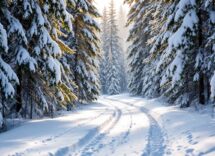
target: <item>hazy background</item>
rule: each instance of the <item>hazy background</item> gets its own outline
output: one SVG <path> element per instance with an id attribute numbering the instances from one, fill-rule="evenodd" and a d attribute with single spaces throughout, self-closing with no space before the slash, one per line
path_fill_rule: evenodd
<path id="1" fill-rule="evenodd" d="M 114 0 L 116 12 L 117 12 L 117 17 L 115 18 L 119 21 L 117 22 L 119 31 L 118 34 L 121 39 L 121 43 L 123 48 L 123 50 L 125 54 L 128 46 L 128 42 L 127 44 L 126 42 L 128 36 L 129 28 L 126 28 L 125 26 L 127 22 L 127 17 L 126 17 L 128 13 L 129 9 L 128 5 L 123 4 L 124 0 Z M 95 5 L 98 9 L 101 15 L 102 15 L 105 6 L 108 10 L 110 3 L 111 0 L 94 0 Z M 100 24 L 100 19 L 99 22 Z"/>
<path id="2" fill-rule="evenodd" d="M 101 14 L 104 8 L 105 7 L 109 7 L 110 0 L 94 0 L 94 2 L 99 10 L 99 11 Z M 123 7 L 127 13 L 128 9 L 128 6 L 127 5 L 123 5 L 123 1 L 125 0 L 114 0 L 115 6 L 118 12 L 120 8 L 120 6 L 124 6 Z"/>

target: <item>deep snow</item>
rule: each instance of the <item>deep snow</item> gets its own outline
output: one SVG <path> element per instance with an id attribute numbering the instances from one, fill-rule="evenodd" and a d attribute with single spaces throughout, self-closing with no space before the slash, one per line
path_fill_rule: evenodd
<path id="1" fill-rule="evenodd" d="M 96 104 L 88 105 L 81 108 L 75 111 L 66 113 L 63 115 L 54 119 L 46 119 L 30 121 L 22 125 L 7 132 L 0 134 L 0 150 L 1 156 L 13 155 L 20 156 L 24 155 L 27 156 L 65 156 L 69 155 L 86 156 L 142 156 L 161 156 L 165 155 L 174 156 L 199 156 L 204 155 L 211 156 L 215 156 L 215 120 L 209 115 L 181 110 L 174 106 L 167 106 L 159 99 L 149 100 L 137 97 L 131 97 L 125 94 L 117 96 L 105 96 L 101 97 Z"/>

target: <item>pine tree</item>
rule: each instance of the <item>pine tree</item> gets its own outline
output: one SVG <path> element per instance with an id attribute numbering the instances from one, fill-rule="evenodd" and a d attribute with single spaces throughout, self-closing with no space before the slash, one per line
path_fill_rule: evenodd
<path id="1" fill-rule="evenodd" d="M 212 65 L 214 60 L 212 47 L 214 42 L 213 36 L 214 26 L 214 6 L 212 1 L 205 0 L 199 1 L 184 0 L 170 1 L 136 1 L 128 0 L 127 3 L 132 4 L 129 16 L 129 23 L 134 23 L 133 28 L 130 32 L 129 41 L 132 41 L 132 43 L 129 56 L 132 62 L 130 63 L 132 78 L 130 85 L 132 93 L 140 94 L 141 87 L 142 89 L 142 95 L 153 97 L 163 95 L 167 96 L 171 101 L 175 101 L 175 103 L 180 103 L 182 107 L 190 105 L 192 101 L 199 99 L 199 103 L 203 104 L 208 101 L 210 94 L 210 87 L 213 94 L 214 88 L 212 84 L 214 83 L 214 78 L 211 79 L 211 87 L 209 83 L 209 78 L 212 77 L 214 69 Z M 137 63 L 139 59 L 140 58 L 144 61 Z M 137 49 L 141 49 L 139 54 Z M 137 72 L 139 76 L 135 75 Z M 142 39 L 141 36 L 145 36 Z"/>
<path id="2" fill-rule="evenodd" d="M 215 19 L 215 9 L 214 2 L 209 0 L 202 0 L 197 2 L 198 6 L 198 15 L 199 19 L 198 32 L 198 53 L 196 57 L 196 65 L 195 63 L 196 71 L 196 80 L 199 80 L 198 86 L 199 90 L 199 103 L 204 104 L 206 104 L 209 100 L 211 95 L 213 101 L 214 99 L 214 72 L 215 68 L 213 67 L 214 59 L 215 61 L 214 54 L 214 47 L 213 49 L 215 39 L 214 37 L 214 33 L 215 27 L 214 29 Z M 210 80 L 211 78 L 211 83 L 209 82 Z"/>
<path id="3" fill-rule="evenodd" d="M 162 57 L 162 60 L 166 60 L 167 57 L 173 59 L 169 66 L 164 76 L 163 82 L 167 82 L 170 80 L 172 84 L 172 87 L 168 87 L 168 92 L 173 92 L 172 98 L 174 99 L 178 98 L 177 102 L 184 106 L 189 106 L 191 101 L 197 98 L 199 99 L 199 103 L 204 104 L 207 100 L 209 96 L 209 82 L 208 75 L 205 70 L 208 67 L 204 66 L 207 64 L 205 60 L 207 53 L 205 47 L 207 40 L 208 35 L 207 30 L 210 30 L 212 28 L 206 29 L 207 25 L 202 21 L 207 21 L 207 12 L 202 8 L 203 4 L 203 1 L 186 1 L 180 0 L 171 6 L 173 10 L 168 19 L 166 25 L 168 28 L 165 33 L 170 35 L 166 38 L 168 38 L 168 46 L 165 52 Z M 168 76 L 173 77 L 167 80 Z M 192 59 L 196 57 L 196 60 Z M 174 30 L 172 32 L 171 28 Z M 179 25 L 177 24 L 182 23 Z M 204 30 L 206 31 L 203 33 Z"/>
<path id="4" fill-rule="evenodd" d="M 16 59 L 16 72 L 20 82 L 16 89 L 16 104 L 10 108 L 15 107 L 16 112 L 20 112 L 26 116 L 27 114 L 32 118 L 34 112 L 41 116 L 45 112 L 55 109 L 60 102 L 55 95 L 57 91 L 62 91 L 67 99 L 73 100 L 75 98 L 70 89 L 70 92 L 68 88 L 62 81 L 62 74 L 64 70 L 59 60 L 64 52 L 73 53 L 73 51 L 57 38 L 61 28 L 68 29 L 68 32 L 72 30 L 71 20 L 72 19 L 66 11 L 66 5 L 63 1 L 59 2 L 52 2 L 44 1 L 43 3 L 30 0 L 24 1 L 15 1 L 8 3 L 8 6 L 3 11 L 4 19 L 8 24 L 7 28 L 9 40 L 9 52 L 8 59 Z M 54 16 L 59 18 L 51 20 Z"/>
<path id="5" fill-rule="evenodd" d="M 99 16 L 91 0 L 81 1 L 55 1 L 43 0 L 39 1 L 29 0 L 18 0 L 10 1 L 4 0 L 0 2 L 0 46 L 1 96 L 2 102 L 0 106 L 4 116 L 13 116 L 13 114 L 24 117 L 30 117 L 48 115 L 58 109 L 64 109 L 68 106 L 74 105 L 74 100 L 78 100 L 74 93 L 77 87 L 73 80 L 78 80 L 79 94 L 81 92 L 80 101 L 91 101 L 97 98 L 99 93 L 98 72 L 98 60 L 100 56 L 99 50 L 97 33 L 99 32 L 99 27 L 94 19 Z M 83 77 L 80 78 L 76 70 L 71 69 L 85 69 L 85 73 L 81 73 Z M 73 25 L 79 22 L 80 26 L 78 32 L 72 30 L 77 30 Z M 15 95 L 15 99 L 6 100 L 6 99 Z M 0 114 L 1 119 L 0 124 L 2 124 L 2 114 Z M 76 58 L 79 62 L 75 63 Z M 75 44 L 79 42 L 81 44 Z"/>
<path id="6" fill-rule="evenodd" d="M 104 10 L 102 18 L 102 25 L 101 23 L 102 27 L 101 41 L 102 53 L 102 61 L 100 63 L 100 75 L 101 89 L 103 94 L 107 94 L 107 86 L 108 88 L 107 80 L 108 72 L 108 68 L 110 65 L 108 59 L 107 60 L 109 53 L 108 48 L 109 44 L 108 39 L 108 22 L 107 11 L 105 7 Z"/>
<path id="7" fill-rule="evenodd" d="M 0 22 L 0 60 L 1 76 L 0 81 L 1 79 L 1 90 L 2 96 L 4 96 L 6 98 L 13 96 L 15 92 L 12 82 L 13 81 L 17 83 L 19 82 L 17 77 L 15 73 L 9 64 L 4 61 L 5 54 L 6 56 L 7 54 L 9 49 L 8 45 L 8 41 L 7 36 L 8 36 L 7 32 L 2 24 Z M 2 3 L 0 10 L 1 11 L 1 15 L 3 15 L 2 10 L 3 12 L 3 5 Z M 1 16 L 0 18 L 2 18 Z"/>
<path id="8" fill-rule="evenodd" d="M 110 67 L 108 67 L 108 78 L 107 76 L 108 84 L 108 94 L 114 95 L 112 94 L 118 94 L 121 92 L 120 79 L 120 63 L 119 61 L 122 56 L 121 53 L 122 51 L 120 45 L 120 41 L 118 35 L 117 23 L 116 18 L 116 11 L 114 7 L 114 3 L 113 0 L 111 0 L 109 11 L 108 24 L 108 29 L 109 27 L 108 33 L 109 31 L 108 43 L 109 45 L 108 50 L 109 52 L 108 59 Z"/>
<path id="9" fill-rule="evenodd" d="M 120 73 L 121 81 L 120 79 L 121 92 L 126 91 L 127 89 L 127 74 L 126 74 L 128 69 L 128 65 L 126 61 L 127 55 L 126 56 L 127 44 L 128 30 L 126 26 L 126 15 L 125 10 L 123 6 L 124 5 L 121 5 L 118 17 L 117 19 L 118 23 L 119 30 L 120 42 L 121 51 L 120 64 Z"/>
<path id="10" fill-rule="evenodd" d="M 142 58 L 144 58 L 144 42 L 146 42 L 146 38 L 144 41 L 143 39 L 145 36 L 142 30 L 145 30 L 144 25 L 141 24 L 142 17 L 143 16 L 139 15 L 144 8 L 145 1 L 137 1 L 134 3 L 132 2 L 134 1 L 126 1 L 130 4 L 133 4 L 131 7 L 130 11 L 128 16 L 129 16 L 127 25 L 133 24 L 132 29 L 131 27 L 130 33 L 127 41 L 132 43 L 128 50 L 129 54 L 128 53 L 129 67 L 129 89 L 130 93 L 134 94 L 135 95 L 140 95 L 142 91 L 143 86 L 143 82 L 141 81 L 142 73 L 144 66 Z M 141 36 L 144 35 L 144 37 Z"/>
<path id="11" fill-rule="evenodd" d="M 73 67 L 74 73 L 75 78 L 74 79 L 78 87 L 78 97 L 80 102 L 87 102 L 91 101 L 96 100 L 99 94 L 99 75 L 98 71 L 99 63 L 98 59 L 100 58 L 99 40 L 97 34 L 100 30 L 98 25 L 94 18 L 98 18 L 100 16 L 93 4 L 92 0 L 84 0 L 80 1 L 77 1 L 75 7 L 72 11 L 74 18 L 73 24 L 74 28 L 74 37 L 72 41 L 75 43 L 73 47 L 76 53 L 74 59 L 74 63 Z"/>
<path id="12" fill-rule="evenodd" d="M 144 43 L 141 44 L 145 46 L 143 48 L 144 56 L 143 61 L 144 67 L 142 71 L 141 81 L 143 82 L 142 95 L 146 97 L 157 97 L 161 95 L 160 92 L 160 77 L 161 79 L 160 73 L 156 72 L 156 66 L 159 59 L 159 52 L 155 57 L 151 57 L 152 54 L 150 50 L 152 47 L 156 38 L 157 34 L 159 34 L 162 27 L 163 18 L 165 17 L 166 6 L 162 2 L 156 1 L 149 1 L 144 4 L 144 11 L 141 11 L 138 16 L 141 17 L 142 21 L 143 21 L 141 25 L 143 25 L 142 34 Z"/>
<path id="13" fill-rule="evenodd" d="M 8 35 L 6 30 L 1 22 L 0 22 L 0 83 L 1 93 L 1 97 L 2 101 L 0 107 L 1 112 L 0 113 L 0 129 L 3 125 L 3 118 L 5 115 L 5 108 L 7 108 L 5 101 L 6 98 L 13 97 L 15 93 L 15 91 L 14 84 L 18 84 L 19 82 L 18 78 L 16 74 L 12 68 L 8 63 L 4 61 L 5 57 L 8 53 L 9 47 L 7 37 Z M 4 16 L 3 12 L 6 7 L 6 1 L 1 1 L 0 4 L 0 21 L 4 18 Z"/>

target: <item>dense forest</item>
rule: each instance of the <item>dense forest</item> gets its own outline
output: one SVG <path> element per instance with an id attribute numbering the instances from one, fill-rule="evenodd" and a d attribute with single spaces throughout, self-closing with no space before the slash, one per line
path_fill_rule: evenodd
<path id="1" fill-rule="evenodd" d="M 83 1 L 70 0 L 66 1 L 62 0 L 58 1 L 42 0 L 37 1 L 33 0 L 16 0 L 12 1 L 6 0 L 0 0 L 0 60 L 1 112 L 0 116 L 7 117 L 19 117 L 32 118 L 35 116 L 41 117 L 44 115 L 50 115 L 57 110 L 62 109 L 70 109 L 74 106 L 76 102 L 90 102 L 98 98 L 99 92 L 99 74 L 98 70 L 100 54 L 98 33 L 101 31 L 96 20 L 100 16 L 91 0 L 81 0 Z"/>
<path id="2" fill-rule="evenodd" d="M 120 24 L 118 24 L 119 18 L 121 18 L 122 17 L 117 18 L 117 13 L 113 2 L 112 0 L 110 6 L 107 10 L 105 7 L 103 14 L 102 23 L 102 28 L 101 40 L 102 58 L 100 68 L 100 77 L 102 93 L 105 94 L 113 95 L 118 94 L 126 90 L 127 86 L 125 59 L 125 53 L 123 49 L 123 40 L 119 37 L 120 32 L 118 27 L 120 27 Z M 120 12 L 120 16 L 124 17 L 125 12 L 124 14 L 123 9 Z M 127 23 L 122 21 L 122 25 Z"/>
<path id="3" fill-rule="evenodd" d="M 193 104 L 207 104 L 214 100 L 215 92 L 215 76 L 214 72 L 215 54 L 214 56 L 215 48 L 215 25 L 215 0 L 130 0 L 124 0 L 131 6 L 128 18 L 128 23 L 132 28 L 129 36 L 128 41 L 132 43 L 129 48 L 129 74 L 130 78 L 129 89 L 132 94 L 137 95 L 141 95 L 145 97 L 157 97 L 164 96 L 168 98 L 171 104 L 179 104 L 183 107 L 188 107 Z"/>

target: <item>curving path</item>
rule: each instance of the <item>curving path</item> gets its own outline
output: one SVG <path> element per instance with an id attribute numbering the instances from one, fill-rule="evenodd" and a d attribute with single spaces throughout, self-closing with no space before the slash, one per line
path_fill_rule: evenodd
<path id="1" fill-rule="evenodd" d="M 162 156 L 165 152 L 166 137 L 164 131 L 146 108 L 135 105 L 141 100 L 122 101 L 124 100 L 112 97 L 101 97 L 96 104 L 87 106 L 76 112 L 72 112 L 64 116 L 59 117 L 52 120 L 51 119 L 34 121 L 5 133 L 0 138 L 4 138 L 2 145 L 12 140 L 15 142 L 12 145 L 10 150 L 1 147 L 1 141 L 0 144 L 0 152 L 2 149 L 4 155 L 19 156 L 34 156 L 38 155 L 43 156 L 115 156 Z M 37 135 L 26 135 L 22 133 L 24 130 L 30 131 L 34 127 L 33 133 Z M 13 138 L 14 133 L 17 133 L 17 137 Z M 19 143 L 19 146 L 15 145 Z"/>
<path id="2" fill-rule="evenodd" d="M 136 105 L 132 103 L 136 103 L 140 100 L 136 100 L 133 102 L 125 102 L 112 98 L 107 98 L 113 101 L 117 101 L 121 103 L 135 108 L 139 110 L 147 116 L 149 120 L 150 124 L 149 132 L 148 134 L 147 145 L 143 151 L 142 156 L 161 156 L 165 154 L 165 149 L 166 145 L 165 144 L 167 140 L 167 137 L 158 123 L 152 115 L 150 115 L 149 110 L 145 109 L 147 108 L 135 106 Z"/>

